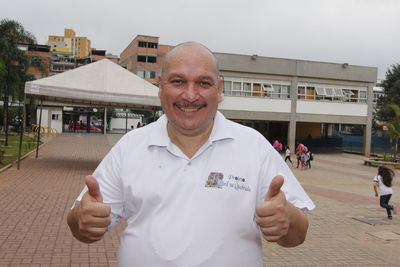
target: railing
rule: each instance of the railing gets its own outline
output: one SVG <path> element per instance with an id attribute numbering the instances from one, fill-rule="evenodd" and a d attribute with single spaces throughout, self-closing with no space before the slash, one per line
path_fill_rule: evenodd
<path id="1" fill-rule="evenodd" d="M 37 124 L 32 124 L 32 125 L 31 129 L 33 133 L 37 134 L 39 132 L 39 128 L 40 128 L 40 133 L 45 135 L 47 136 L 51 135 L 55 135 L 59 133 L 57 129 L 49 127 L 44 126 L 38 127 L 40 126 Z"/>

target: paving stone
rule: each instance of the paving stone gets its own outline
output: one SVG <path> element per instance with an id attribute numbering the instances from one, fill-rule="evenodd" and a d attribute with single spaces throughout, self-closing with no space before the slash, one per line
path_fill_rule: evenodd
<path id="1" fill-rule="evenodd" d="M 366 232 L 369 234 L 380 239 L 382 239 L 386 241 L 400 240 L 400 235 L 397 234 L 393 232 L 389 231 L 380 231 L 378 232 Z"/>
<path id="2" fill-rule="evenodd" d="M 74 200 L 84 186 L 84 176 L 91 173 L 120 136 L 76 134 L 59 134 L 40 149 L 38 158 L 33 154 L 22 161 L 20 171 L 13 166 L 0 174 L 0 267 L 29 266 L 117 266 L 117 254 L 119 246 L 119 238 L 125 226 L 124 221 L 106 234 L 102 241 L 90 245 L 79 242 L 73 238 L 66 223 L 66 216 Z M 379 206 L 379 199 L 373 196 L 372 179 L 376 174 L 377 169 L 363 165 L 363 156 L 347 154 L 324 154 L 320 153 L 312 163 L 313 168 L 304 170 L 293 168 L 295 174 L 317 206 L 315 210 L 308 212 L 310 224 L 307 239 L 303 245 L 293 248 L 283 248 L 274 243 L 263 242 L 265 266 L 400 266 L 398 253 L 400 245 L 400 240 L 392 238 L 400 235 L 400 215 L 394 216 L 392 221 L 385 220 L 386 211 Z M 391 203 L 400 206 L 400 181 L 396 178 Z M 397 178 L 400 172 L 396 170 Z"/>

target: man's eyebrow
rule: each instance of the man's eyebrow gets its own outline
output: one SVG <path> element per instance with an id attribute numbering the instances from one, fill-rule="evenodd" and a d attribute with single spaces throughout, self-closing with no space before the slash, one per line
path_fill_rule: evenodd
<path id="1" fill-rule="evenodd" d="M 177 77 L 181 78 L 184 76 L 182 74 L 176 73 L 169 73 L 164 77 L 168 78 L 168 79 Z"/>

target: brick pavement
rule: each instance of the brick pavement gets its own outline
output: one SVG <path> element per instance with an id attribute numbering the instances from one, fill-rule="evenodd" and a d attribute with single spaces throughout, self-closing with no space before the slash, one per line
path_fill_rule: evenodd
<path id="1" fill-rule="evenodd" d="M 110 144 L 117 140 L 118 136 L 63 134 L 53 139 L 40 150 L 38 159 L 34 158 L 34 154 L 23 160 L 19 172 L 14 166 L 0 174 L 0 266 L 115 266 L 120 234 L 124 224 L 119 224 L 115 229 L 107 233 L 103 240 L 91 245 L 80 243 L 72 237 L 66 224 L 66 214 L 83 185 L 83 177 L 92 172 L 101 159 L 110 148 Z M 400 266 L 400 239 L 389 241 L 376 237 L 376 233 L 391 233 L 396 237 L 400 237 L 400 216 L 396 216 L 390 225 L 370 225 L 353 219 L 353 217 L 370 217 L 385 221 L 385 211 L 379 207 L 377 198 L 373 197 L 371 182 L 377 168 L 362 166 L 361 156 L 345 154 L 317 154 L 310 170 L 293 169 L 299 179 L 318 207 L 309 213 L 310 225 L 308 237 L 305 243 L 299 247 L 286 249 L 273 244 L 264 243 L 265 257 L 265 266 Z M 395 193 L 393 197 L 394 203 L 400 206 L 400 184 L 398 179 L 394 186 Z"/>

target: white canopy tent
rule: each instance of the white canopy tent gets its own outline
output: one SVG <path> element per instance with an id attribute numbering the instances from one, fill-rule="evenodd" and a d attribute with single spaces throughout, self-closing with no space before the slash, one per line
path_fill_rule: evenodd
<path id="1" fill-rule="evenodd" d="M 107 59 L 105 59 L 52 76 L 25 83 L 25 94 L 40 99 L 39 132 L 40 133 L 40 129 L 42 114 L 42 105 L 43 101 L 54 104 L 55 103 L 62 105 L 109 107 L 116 107 L 149 110 L 160 110 L 161 106 L 158 96 L 158 87 L 139 77 L 115 63 Z M 40 134 L 39 133 L 38 138 L 37 147 L 39 144 Z M 36 158 L 38 155 L 38 148 L 36 152 Z"/>
<path id="2" fill-rule="evenodd" d="M 137 76 L 106 58 L 105 59 L 68 71 L 52 76 L 25 83 L 25 94 L 36 96 L 43 100 L 66 103 L 88 105 L 92 105 L 129 108 L 146 109 L 160 109 L 160 103 L 158 97 L 158 88 L 145 80 Z"/>

